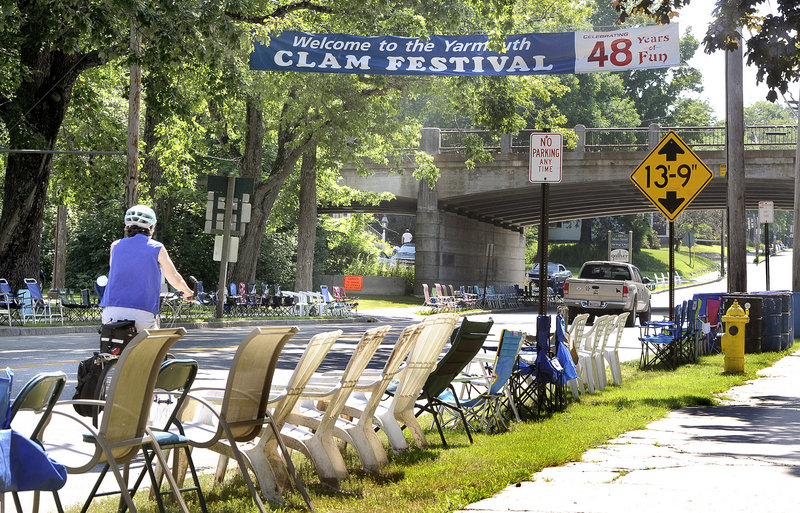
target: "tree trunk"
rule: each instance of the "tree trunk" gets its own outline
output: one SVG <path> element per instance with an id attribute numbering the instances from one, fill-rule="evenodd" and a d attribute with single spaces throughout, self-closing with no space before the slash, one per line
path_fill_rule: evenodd
<path id="1" fill-rule="evenodd" d="M 316 145 L 311 145 L 303 155 L 301 168 L 300 205 L 298 228 L 297 259 L 295 289 L 307 291 L 313 290 L 313 275 L 314 253 L 317 217 L 316 170 L 317 150 Z"/>
<path id="2" fill-rule="evenodd" d="M 592 241 L 592 235 L 593 219 L 581 219 L 581 226 L 580 243 L 586 244 L 590 244 Z"/>
<path id="3" fill-rule="evenodd" d="M 67 254 L 67 205 L 59 205 L 57 208 L 57 215 L 55 241 L 55 250 L 52 281 L 52 288 L 65 288 L 65 273 Z"/>
<path id="4" fill-rule="evenodd" d="M 143 134 L 144 152 L 142 167 L 142 173 L 147 185 L 148 195 L 152 202 L 152 207 L 156 214 L 158 222 L 156 226 L 158 234 L 155 238 L 169 247 L 168 229 L 171 212 L 169 200 L 165 198 L 157 199 L 156 194 L 158 187 L 162 185 L 163 168 L 158 157 L 154 154 L 154 150 L 161 138 L 156 132 L 156 128 L 160 123 L 154 107 L 148 105 L 145 114 L 145 121 Z M 148 81 L 148 91 L 153 85 Z"/>
<path id="5" fill-rule="evenodd" d="M 139 178 L 138 174 L 139 164 L 139 141 L 140 119 L 141 89 L 141 80 L 142 72 L 141 67 L 137 62 L 130 65 L 130 80 L 128 114 L 128 127 L 126 161 L 125 202 L 125 207 L 130 208 L 138 203 L 138 193 L 137 189 Z M 138 58 L 141 54 L 141 36 L 134 26 L 134 21 L 131 17 L 130 49 L 132 54 Z"/>
<path id="6" fill-rule="evenodd" d="M 254 178 L 254 190 L 250 223 L 246 227 L 244 236 L 240 239 L 238 259 L 229 275 L 232 281 L 251 283 L 255 282 L 255 275 L 258 258 L 268 218 L 282 186 L 309 144 L 309 136 L 299 141 L 297 128 L 283 120 L 278 130 L 277 151 L 267 179 L 262 180 L 263 134 L 264 134 L 262 112 L 253 99 L 247 101 L 247 132 L 245 144 L 245 153 L 241 161 L 240 172 L 242 176 Z"/>
<path id="7" fill-rule="evenodd" d="M 21 69 L 30 69 L 11 99 L 0 97 L 0 116 L 8 132 L 9 148 L 14 149 L 30 149 L 51 150 L 55 147 L 58 134 L 68 107 L 73 85 L 81 72 L 101 63 L 95 54 L 72 55 L 22 47 L 20 61 Z M 44 210 L 52 164 L 52 153 L 34 154 L 10 153 L 7 158 L 3 197 L 3 209 L 0 215 L 0 276 L 6 278 L 13 287 L 19 287 L 25 278 L 37 278 L 40 270 L 40 242 Z"/>

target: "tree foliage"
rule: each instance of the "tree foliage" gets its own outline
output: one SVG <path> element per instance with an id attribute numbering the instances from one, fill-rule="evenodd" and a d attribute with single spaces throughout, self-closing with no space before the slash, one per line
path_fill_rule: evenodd
<path id="1" fill-rule="evenodd" d="M 772 3 L 761 0 L 744 0 L 735 2 L 718 0 L 714 12 L 714 19 L 710 24 L 703 40 L 707 54 L 719 50 L 733 50 L 739 47 L 741 28 L 746 28 L 750 34 L 746 42 L 747 64 L 757 66 L 757 82 L 765 82 L 769 90 L 766 99 L 774 103 L 778 97 L 778 93 L 787 94 L 789 82 L 796 82 L 800 73 L 800 34 L 797 29 L 800 25 L 800 6 L 797 2 L 787 1 Z M 643 14 L 662 24 L 669 23 L 690 0 L 615 0 L 611 3 L 619 14 L 619 21 L 625 21 L 630 15 Z M 775 8 L 776 13 L 762 14 L 759 9 L 766 6 Z"/>

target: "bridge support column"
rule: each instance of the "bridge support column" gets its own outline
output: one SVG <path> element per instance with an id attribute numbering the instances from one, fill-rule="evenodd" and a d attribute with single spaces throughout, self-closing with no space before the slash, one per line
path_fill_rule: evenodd
<path id="1" fill-rule="evenodd" d="M 417 205 L 414 240 L 416 245 L 414 294 L 423 295 L 423 283 L 432 284 L 439 281 L 439 248 L 440 236 L 439 232 L 440 224 L 438 204 L 438 193 L 435 184 L 432 189 L 425 179 L 418 183 Z M 435 158 L 440 153 L 441 133 L 440 128 L 423 128 L 421 132 L 421 149 Z"/>
<path id="2" fill-rule="evenodd" d="M 438 204 L 439 194 L 436 186 L 430 188 L 427 182 L 423 181 L 418 184 L 417 204 L 414 240 L 416 244 L 415 279 L 414 294 L 423 295 L 423 282 L 431 286 L 435 283 L 458 286 L 483 286 L 485 277 L 490 285 L 524 284 L 525 239 L 523 233 L 453 213 L 441 211 Z M 422 132 L 422 149 L 435 157 L 439 154 L 440 140 L 440 130 L 436 128 L 424 128 Z M 487 265 L 486 246 L 494 243 L 493 255 Z"/>

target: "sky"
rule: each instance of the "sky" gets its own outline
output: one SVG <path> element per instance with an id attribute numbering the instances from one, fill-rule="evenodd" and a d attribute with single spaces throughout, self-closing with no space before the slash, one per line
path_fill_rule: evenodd
<path id="1" fill-rule="evenodd" d="M 717 51 L 709 55 L 705 53 L 702 44 L 689 64 L 703 72 L 703 78 L 704 91 L 699 95 L 694 96 L 707 101 L 712 107 L 718 120 L 725 119 L 725 57 L 723 51 Z M 681 9 L 677 19 L 682 37 L 691 26 L 693 35 L 702 42 L 712 16 L 715 0 L 692 0 L 688 6 Z M 743 103 L 746 108 L 758 101 L 765 100 L 768 89 L 764 83 L 756 85 L 756 68 L 746 66 L 746 56 L 744 60 L 743 83 Z M 790 91 L 797 95 L 797 84 L 790 84 Z M 764 7 L 769 8 L 773 1 L 767 0 Z"/>

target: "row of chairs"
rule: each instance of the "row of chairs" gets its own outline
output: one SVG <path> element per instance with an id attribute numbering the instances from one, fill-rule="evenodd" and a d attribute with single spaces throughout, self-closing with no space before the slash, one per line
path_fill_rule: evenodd
<path id="1" fill-rule="evenodd" d="M 648 368 L 660 366 L 670 368 L 696 361 L 699 355 L 712 353 L 718 350 L 716 336 L 720 323 L 720 300 L 708 298 L 705 306 L 706 316 L 699 316 L 699 299 L 687 300 L 675 306 L 672 318 L 642 323 L 639 338 L 642 348 L 639 367 Z"/>
<path id="2" fill-rule="evenodd" d="M 319 292 L 311 291 L 283 291 L 277 283 L 270 292 L 270 285 L 261 283 L 261 293 L 257 292 L 255 284 L 235 283 L 229 283 L 229 293 L 226 298 L 226 306 L 228 311 L 235 310 L 237 315 L 245 316 L 274 314 L 296 316 L 316 316 L 335 315 L 344 316 L 352 314 L 358 307 L 358 297 L 348 297 L 342 287 L 334 286 L 330 291 L 326 285 L 322 285 Z M 199 295 L 199 302 L 204 303 L 205 299 Z M 209 302 L 215 304 L 215 298 Z"/>
<path id="3" fill-rule="evenodd" d="M 570 386 L 574 395 L 585 393 L 593 394 L 597 390 L 604 390 L 608 380 L 608 376 L 606 372 L 606 363 L 610 369 L 613 384 L 618 385 L 622 383 L 621 365 L 619 355 L 619 347 L 629 312 L 624 312 L 618 315 L 606 315 L 597 317 L 591 327 L 586 327 L 589 316 L 587 313 L 577 315 L 572 321 L 568 330 L 570 340 L 572 344 L 571 352 L 577 357 L 578 378 Z"/>
<path id="4" fill-rule="evenodd" d="M 25 289 L 15 295 L 6 279 L 0 277 L 0 318 L 4 318 L 8 323 L 10 327 L 16 319 L 21 325 L 30 321 L 35 322 L 46 319 L 51 325 L 55 319 L 59 319 L 63 326 L 64 316 L 61 300 L 57 297 L 44 296 L 39 283 L 33 278 L 24 278 Z"/>
<path id="5" fill-rule="evenodd" d="M 663 273 L 654 273 L 653 278 L 649 285 L 650 289 L 655 289 L 661 287 L 669 287 L 669 277 Z M 691 278 L 687 278 L 682 276 L 675 270 L 675 276 L 674 280 L 676 285 L 681 285 L 685 283 L 692 283 L 696 281 L 695 279 Z"/>
<path id="6" fill-rule="evenodd" d="M 448 285 L 436 283 L 431 287 L 423 282 L 423 290 L 425 301 L 424 306 L 438 312 L 449 311 L 459 311 L 463 309 L 470 309 L 479 307 L 496 309 L 507 308 L 520 308 L 523 295 L 517 286 L 498 286 L 490 285 L 485 288 L 474 286 L 460 286 L 457 290 L 452 284 Z"/>
<path id="7" fill-rule="evenodd" d="M 289 449 L 302 452 L 313 462 L 321 482 L 335 487 L 348 473 L 335 438 L 354 446 L 365 470 L 376 473 L 388 458 L 372 427 L 377 426 L 384 430 L 394 452 L 409 450 L 402 429 L 409 428 L 418 447 L 427 447 L 427 441 L 415 415 L 415 409 L 424 407 L 430 397 L 437 359 L 449 339 L 452 347 L 462 347 L 460 341 L 480 333 L 475 343 L 479 348 L 492 323 L 476 326 L 465 322 L 456 330 L 459 315 L 452 313 L 433 315 L 403 330 L 379 373 L 364 372 L 391 327 L 383 326 L 364 332 L 343 372 L 314 374 L 342 332 L 338 330 L 317 334 L 309 341 L 291 377 L 281 386 L 272 379 L 284 345 L 299 331 L 294 327 L 257 328 L 241 342 L 233 359 L 225 388 L 217 390 L 190 388 L 196 369 L 196 362 L 161 363 L 168 350 L 186 331 L 182 328 L 143 331 L 128 344 L 113 369 L 104 400 L 91 402 L 104 408 L 97 428 L 63 407 L 87 401 L 60 401 L 52 414 L 78 422 L 86 433 L 76 441 L 58 440 L 71 430 L 56 427 L 56 435 L 45 438 L 45 445 L 53 458 L 66 464 L 70 473 L 85 473 L 99 462 L 109 463 L 99 480 L 110 471 L 116 480 L 125 507 L 136 512 L 132 497 L 142 480 L 130 488 L 126 480 L 128 464 L 140 450 L 144 450 L 146 469 L 155 488 L 159 489 L 160 477 L 151 472 L 154 458 L 167 470 L 165 451 L 175 449 L 209 449 L 221 455 L 216 479 L 221 480 L 230 457 L 236 462 L 260 511 L 266 511 L 247 470 L 252 471 L 265 498 L 282 503 L 282 493 L 292 482 L 311 507 L 311 503 L 289 457 Z M 178 396 L 167 425 L 147 426 L 154 391 Z M 175 480 L 169 471 L 163 472 L 182 511 L 188 511 L 180 495 L 181 467 Z M 176 379 L 177 368 L 194 368 L 189 377 Z M 195 485 L 203 511 L 207 511 L 196 478 Z M 78 464 L 73 462 L 77 453 L 86 453 L 86 460 Z M 95 486 L 87 499 L 87 507 L 99 490 Z M 183 458 L 192 459 L 188 450 L 183 451 Z M 383 394 L 396 378 L 389 395 Z"/>

